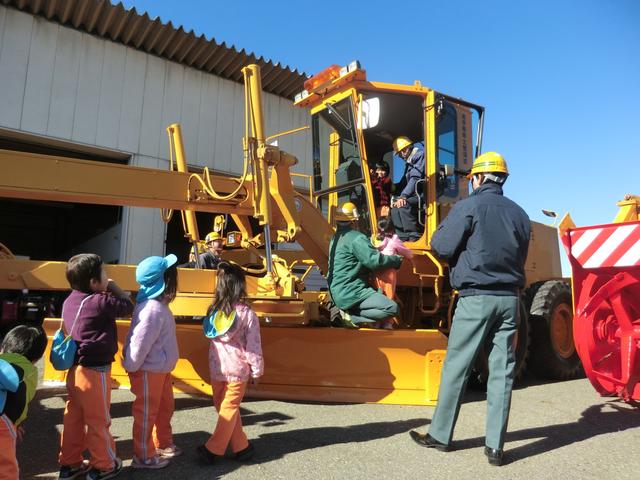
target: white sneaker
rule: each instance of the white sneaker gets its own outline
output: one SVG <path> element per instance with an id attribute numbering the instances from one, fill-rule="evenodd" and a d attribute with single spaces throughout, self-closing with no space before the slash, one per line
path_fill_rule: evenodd
<path id="1" fill-rule="evenodd" d="M 132 468 L 141 469 L 160 469 L 164 468 L 168 466 L 170 462 L 168 459 L 159 457 L 160 456 L 156 455 L 143 461 L 134 456 L 131 465 Z"/>
<path id="2" fill-rule="evenodd" d="M 174 444 L 173 444 L 165 448 L 157 448 L 156 451 L 157 455 L 163 458 L 173 458 L 182 455 L 183 451 L 182 449 Z"/>

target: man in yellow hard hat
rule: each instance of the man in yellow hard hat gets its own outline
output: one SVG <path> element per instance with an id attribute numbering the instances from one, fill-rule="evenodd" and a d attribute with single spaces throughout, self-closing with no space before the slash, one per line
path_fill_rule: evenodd
<path id="1" fill-rule="evenodd" d="M 205 238 L 205 244 L 207 251 L 199 255 L 199 263 L 201 268 L 208 269 L 217 269 L 218 265 L 222 260 L 222 252 L 224 248 L 224 241 L 219 232 L 211 231 Z"/>
<path id="2" fill-rule="evenodd" d="M 487 414 L 485 451 L 489 464 L 497 466 L 502 464 L 504 441 L 509 413 L 515 363 L 514 341 L 518 324 L 519 292 L 525 285 L 525 266 L 530 236 L 530 221 L 523 209 L 503 195 L 502 187 L 509 174 L 506 162 L 497 152 L 488 152 L 475 159 L 468 177 L 472 181 L 473 192 L 469 197 L 456 203 L 433 235 L 430 244 L 435 254 L 447 261 L 450 267 L 450 284 L 459 294 L 448 343 L 447 354 L 443 368 L 437 405 L 427 434 L 410 431 L 411 438 L 421 446 L 449 451 L 460 404 L 471 368 L 479 349 L 484 345 L 488 354 Z"/>
<path id="3" fill-rule="evenodd" d="M 405 162 L 405 168 L 403 178 L 396 188 L 396 197 L 391 204 L 391 217 L 399 238 L 404 241 L 415 241 L 419 239 L 422 233 L 418 221 L 418 210 L 419 198 L 417 190 L 418 181 L 425 178 L 425 164 L 424 145 L 420 142 L 414 142 L 406 136 L 400 136 L 393 141 L 393 152 Z"/>
<path id="4" fill-rule="evenodd" d="M 398 304 L 372 288 L 369 284 L 369 275 L 373 271 L 400 267 L 403 257 L 396 255 L 384 255 L 372 246 L 369 238 L 357 229 L 358 213 L 356 206 L 351 202 L 346 202 L 336 211 L 337 229 L 330 243 L 328 275 L 327 279 L 332 300 L 341 311 L 344 326 L 355 327 L 376 322 L 381 322 L 398 315 Z"/>

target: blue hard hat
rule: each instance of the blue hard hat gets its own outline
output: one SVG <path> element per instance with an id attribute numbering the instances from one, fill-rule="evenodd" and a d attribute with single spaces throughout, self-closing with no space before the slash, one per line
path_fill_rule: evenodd
<path id="1" fill-rule="evenodd" d="M 136 280 L 141 286 L 138 293 L 137 298 L 138 303 L 148 299 L 152 299 L 158 297 L 165 290 L 164 273 L 166 270 L 177 262 L 177 258 L 174 254 L 170 254 L 165 257 L 155 256 L 148 257 L 139 263 L 136 269 Z"/>
<path id="2" fill-rule="evenodd" d="M 0 415 L 3 412 L 6 400 L 7 391 L 16 392 L 20 382 L 19 376 L 13 366 L 7 361 L 0 359 Z"/>

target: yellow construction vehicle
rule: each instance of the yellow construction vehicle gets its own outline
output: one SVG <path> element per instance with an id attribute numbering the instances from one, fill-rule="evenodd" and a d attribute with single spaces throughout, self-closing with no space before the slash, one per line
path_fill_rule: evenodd
<path id="1" fill-rule="evenodd" d="M 356 62 L 344 67 L 333 66 L 308 80 L 294 103 L 311 111 L 311 125 L 265 138 L 259 68 L 252 65 L 245 68 L 245 104 L 244 171 L 239 179 L 188 171 L 179 124 L 168 127 L 172 156 L 177 164 L 168 171 L 0 150 L 0 198 L 24 199 L 159 208 L 167 221 L 172 209 L 181 211 L 187 240 L 196 248 L 200 241 L 195 212 L 227 214 L 233 222 L 235 230 L 225 233 L 227 245 L 242 248 L 225 251 L 225 257 L 247 268 L 249 299 L 261 320 L 266 372 L 260 386 L 249 391 L 252 396 L 285 399 L 413 404 L 435 404 L 456 294 L 448 285 L 448 267 L 430 253 L 429 239 L 454 202 L 467 196 L 468 186 L 462 175 L 481 150 L 484 107 L 439 93 L 416 82 L 411 86 L 368 82 L 365 71 Z M 426 166 L 423 179 L 418 183 L 420 238 L 408 244 L 415 254 L 412 262 L 404 262 L 397 278 L 401 328 L 391 330 L 331 328 L 331 309 L 326 291 L 305 289 L 305 282 L 313 268 L 327 274 L 330 239 L 334 231 L 336 206 L 347 200 L 354 202 L 360 212 L 360 229 L 372 235 L 381 212 L 374 202 L 370 173 L 375 160 L 384 159 L 395 173 L 392 139 L 404 135 L 424 144 Z M 530 364 L 556 377 L 573 376 L 579 365 L 571 337 L 572 310 L 569 286 L 561 277 L 556 229 L 534 222 L 527 270 L 528 290 L 523 294 L 521 327 L 518 338 L 518 366 L 524 368 L 532 338 Z M 171 307 L 177 318 L 181 358 L 173 375 L 176 389 L 208 391 L 207 341 L 197 320 L 209 306 L 216 278 L 212 270 L 179 269 L 179 295 Z M 0 257 L 0 290 L 67 291 L 63 262 L 19 260 L 6 253 Z M 313 171 L 308 191 L 294 188 L 296 158 L 270 143 L 274 138 L 311 127 L 313 142 Z M 137 290 L 133 266 L 109 265 L 106 271 L 126 290 Z M 118 361 L 112 370 L 116 384 L 127 386 L 128 378 Z M 45 380 L 62 380 L 65 375 L 46 366 Z M 121 341 L 129 322 L 125 318 L 117 323 Z M 59 320 L 45 319 L 46 330 L 52 334 Z M 273 248 L 294 243 L 298 250 Z"/>

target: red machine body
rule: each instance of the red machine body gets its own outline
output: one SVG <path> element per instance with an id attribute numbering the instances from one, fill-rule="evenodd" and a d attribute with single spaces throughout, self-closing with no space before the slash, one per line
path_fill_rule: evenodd
<path id="1" fill-rule="evenodd" d="M 640 332 L 640 221 L 564 229 L 562 240 L 571 263 L 574 310 L 573 328 L 575 345 L 587 376 L 600 395 L 618 395 L 627 400 L 640 400 Z"/>

